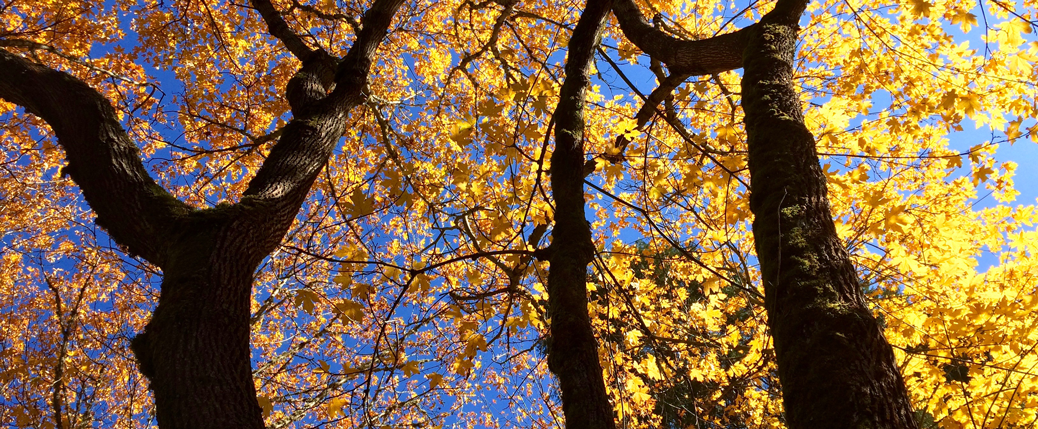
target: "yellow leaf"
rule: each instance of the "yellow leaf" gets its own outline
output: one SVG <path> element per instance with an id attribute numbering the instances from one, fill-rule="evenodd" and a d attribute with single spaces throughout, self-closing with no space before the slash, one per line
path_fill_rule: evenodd
<path id="1" fill-rule="evenodd" d="M 972 115 L 982 108 L 979 95 L 973 94 L 967 94 L 969 95 L 959 97 L 957 104 L 958 109 L 965 113 L 967 115 Z"/>
<path id="2" fill-rule="evenodd" d="M 363 300 L 368 300 L 370 293 L 370 285 L 363 283 L 357 283 L 351 290 L 353 297 Z"/>
<path id="3" fill-rule="evenodd" d="M 352 275 L 345 273 L 340 273 L 333 278 L 333 282 L 341 286 L 345 287 L 349 286 L 352 282 Z"/>
<path id="4" fill-rule="evenodd" d="M 430 280 L 428 274 L 422 273 L 415 276 L 415 277 L 409 286 L 407 292 L 418 292 L 424 294 L 430 290 L 431 286 Z"/>
<path id="5" fill-rule="evenodd" d="M 468 357 L 462 355 L 457 357 L 453 363 L 451 367 L 455 374 L 463 376 L 467 376 L 474 365 L 472 358 Z"/>
<path id="6" fill-rule="evenodd" d="M 961 28 L 964 33 L 970 32 L 971 28 L 977 25 L 977 17 L 973 14 L 966 11 L 962 11 L 952 16 L 951 23 L 960 25 Z"/>
<path id="7" fill-rule="evenodd" d="M 905 227 L 910 223 L 911 219 L 909 216 L 904 213 L 905 207 L 903 206 L 897 206 L 888 212 L 884 220 L 884 225 L 887 230 L 901 233 L 905 233 Z"/>
<path id="8" fill-rule="evenodd" d="M 410 377 L 420 372 L 421 368 L 421 364 L 416 361 L 409 361 L 403 365 L 401 369 L 404 372 L 405 376 Z"/>
<path id="9" fill-rule="evenodd" d="M 475 129 L 474 128 L 476 122 L 476 118 L 471 116 L 466 116 L 466 117 L 455 122 L 451 129 L 450 139 L 456 143 L 462 144 L 470 141 Z"/>
<path id="10" fill-rule="evenodd" d="M 974 185 L 977 185 L 983 182 L 987 181 L 990 175 L 994 173 L 994 169 L 990 167 L 985 165 L 986 166 L 981 166 L 975 169 L 972 176 Z"/>
<path id="11" fill-rule="evenodd" d="M 336 310 L 342 315 L 350 320 L 358 322 L 362 321 L 364 317 L 364 305 L 350 300 L 343 300 L 335 305 Z"/>
<path id="12" fill-rule="evenodd" d="M 648 389 L 638 377 L 629 377 L 626 382 L 626 392 L 635 403 L 640 404 L 644 404 L 652 399 L 651 395 L 648 393 Z"/>
<path id="13" fill-rule="evenodd" d="M 356 188 L 352 193 L 350 199 L 351 204 L 349 212 L 351 216 L 358 217 L 365 216 L 373 212 L 374 199 L 370 198 L 363 193 L 360 188 Z"/>
<path id="14" fill-rule="evenodd" d="M 943 94 L 941 98 L 940 105 L 941 107 L 950 112 L 954 111 L 958 100 L 958 96 L 954 90 L 953 91 L 949 91 Z"/>
<path id="15" fill-rule="evenodd" d="M 663 380 L 663 376 L 660 372 L 658 364 L 657 364 L 655 355 L 649 354 L 643 362 L 643 366 L 646 374 L 650 379 L 655 380 Z"/>
<path id="16" fill-rule="evenodd" d="M 918 17 L 929 17 L 931 5 L 930 3 L 924 0 L 908 0 L 912 7 L 912 13 Z"/>
<path id="17" fill-rule="evenodd" d="M 643 132 L 638 129 L 637 119 L 626 117 L 619 120 L 616 125 L 620 132 L 618 133 L 622 135 L 629 141 L 635 139 Z M 616 148 L 617 153 L 620 151 Z"/>
<path id="18" fill-rule="evenodd" d="M 305 289 L 300 289 L 296 291 L 295 302 L 295 307 L 302 307 L 308 314 L 313 314 L 316 302 L 321 298 L 315 293 Z"/>
<path id="19" fill-rule="evenodd" d="M 437 373 L 430 373 L 425 376 L 429 381 L 430 385 L 430 389 L 434 389 L 441 383 L 442 379 L 442 375 Z"/>
<path id="20" fill-rule="evenodd" d="M 260 406 L 262 410 L 263 417 L 264 419 L 268 418 L 272 411 L 272 403 L 270 398 L 266 396 L 258 396 L 257 398 Z"/>
<path id="21" fill-rule="evenodd" d="M 340 398 L 332 398 L 327 404 L 326 408 L 329 418 L 336 418 L 340 416 L 344 416 L 342 409 L 345 403 L 345 400 Z"/>
<path id="22" fill-rule="evenodd" d="M 466 343 L 467 341 L 466 354 L 468 355 L 475 356 L 475 350 L 483 351 L 487 351 L 487 343 L 484 336 L 482 334 L 473 331 L 467 334 Z"/>
<path id="23" fill-rule="evenodd" d="M 1020 34 L 1028 34 L 1032 31 L 1030 24 L 1021 20 L 1013 19 L 1002 23 L 997 33 L 996 38 L 1003 50 L 1010 51 L 1017 50 L 1022 43 L 1026 40 Z"/>

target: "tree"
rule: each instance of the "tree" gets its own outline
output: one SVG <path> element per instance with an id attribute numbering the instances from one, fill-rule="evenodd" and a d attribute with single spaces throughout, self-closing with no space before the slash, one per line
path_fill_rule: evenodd
<path id="1" fill-rule="evenodd" d="M 334 424 L 346 426 L 537 425 L 653 427 L 661 423 L 706 427 L 1003 426 L 1032 424 L 1035 406 L 1033 281 L 1033 206 L 1011 208 L 1013 163 L 996 164 L 996 143 L 1036 138 L 1034 98 L 1033 2 L 982 4 L 781 1 L 738 9 L 716 2 L 513 2 L 290 1 L 129 3 L 102 4 L 21 0 L 0 6 L 0 99 L 4 119 L 4 251 L 0 289 L 0 382 L 10 391 L 0 421 L 19 426 L 135 426 L 154 418 L 162 428 Z M 969 122 L 990 128 L 992 141 L 955 150 L 945 137 Z M 985 13 L 986 48 L 980 53 L 961 43 L 977 23 L 975 11 Z M 1000 200 L 988 210 L 972 209 L 982 185 Z M 985 274 L 975 260 L 985 247 L 1000 258 Z"/>
<path id="2" fill-rule="evenodd" d="M 51 70 L 3 51 L 3 97 L 47 121 L 70 161 L 62 170 L 79 185 L 101 225 L 118 244 L 164 271 L 159 302 L 146 328 L 130 344 L 139 367 L 155 395 L 157 421 L 163 428 L 264 427 L 253 383 L 249 355 L 249 297 L 252 291 L 252 276 L 259 263 L 277 247 L 344 129 L 344 115 L 360 102 L 373 55 L 401 1 L 391 0 L 377 3 L 365 14 L 355 44 L 340 63 L 323 52 L 309 49 L 291 34 L 281 36 L 305 64 L 285 89 L 294 117 L 237 203 L 198 211 L 172 196 L 150 178 L 141 163 L 139 152 L 120 125 L 113 107 L 103 96 L 68 74 Z M 276 35 L 285 30 L 283 19 L 267 14 L 267 20 Z M 267 4 L 256 8 L 270 10 Z"/>

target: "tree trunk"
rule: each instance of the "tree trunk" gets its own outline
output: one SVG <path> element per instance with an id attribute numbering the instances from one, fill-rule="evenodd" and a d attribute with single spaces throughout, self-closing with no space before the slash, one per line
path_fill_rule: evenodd
<path id="1" fill-rule="evenodd" d="M 548 283 L 551 344 L 548 355 L 549 369 L 558 376 L 567 429 L 610 429 L 615 427 L 613 412 L 606 392 L 598 355 L 598 347 L 588 314 L 587 267 L 592 260 L 595 248 L 591 238 L 590 226 L 585 218 L 584 183 L 584 120 L 583 111 L 590 70 L 599 36 L 610 8 L 610 0 L 589 0 L 570 39 L 565 80 L 560 92 L 560 100 L 554 113 L 556 146 L 551 158 L 550 170 L 553 199 L 555 203 L 555 224 L 553 228 Z"/>
<path id="2" fill-rule="evenodd" d="M 158 424 L 164 428 L 204 428 L 208 427 L 263 428 L 263 420 L 251 374 L 249 342 L 249 304 L 253 272 L 263 256 L 249 249 L 251 245 L 240 233 L 245 222 L 233 222 L 216 208 L 213 212 L 200 212 L 188 218 L 182 235 L 169 244 L 171 258 L 165 267 L 159 304 L 145 331 L 131 342 L 142 373 L 149 378 L 155 397 Z"/>
<path id="3" fill-rule="evenodd" d="M 866 303 L 857 275 L 832 221 L 827 194 L 826 182 L 818 161 L 813 137 L 804 124 L 799 97 L 791 82 L 798 21 L 806 2 L 796 0 L 779 2 L 785 13 L 765 17 L 748 38 L 744 56 L 743 101 L 748 139 L 751 182 L 750 206 L 754 214 L 753 230 L 765 291 L 765 303 L 775 346 L 788 426 L 795 429 L 894 428 L 916 428 L 909 401 L 891 349 Z"/>
<path id="4" fill-rule="evenodd" d="M 651 27 L 631 0 L 614 0 L 614 11 L 626 37 L 651 56 L 665 63 L 673 74 L 707 74 L 743 67 L 742 95 L 748 141 L 751 182 L 750 207 L 755 216 L 753 230 L 765 291 L 765 304 L 774 341 L 788 425 L 793 429 L 916 428 L 907 394 L 891 349 L 865 301 L 854 267 L 835 230 L 830 212 L 825 179 L 818 162 L 814 139 L 804 124 L 799 97 L 791 81 L 798 23 L 807 5 L 807 0 L 781 0 L 758 22 L 746 28 L 707 39 L 691 41 L 680 40 Z"/>

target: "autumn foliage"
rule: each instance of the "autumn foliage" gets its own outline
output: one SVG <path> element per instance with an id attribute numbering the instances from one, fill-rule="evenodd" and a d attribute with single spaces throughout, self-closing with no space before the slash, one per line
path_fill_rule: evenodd
<path id="1" fill-rule="evenodd" d="M 252 375 L 266 427 L 562 427 L 563 402 L 546 356 L 569 344 L 553 341 L 547 283 L 556 221 L 551 170 L 570 43 L 585 1 L 403 1 L 377 49 L 358 104 L 344 115 L 343 133 L 282 240 L 255 270 L 249 321 Z M 860 287 L 891 346 L 921 428 L 1012 428 L 1038 425 L 1038 211 L 1033 201 L 1016 201 L 1015 163 L 1000 148 L 1038 144 L 1038 2 L 825 0 L 810 3 L 802 18 L 794 76 L 806 125 L 817 141 L 835 225 L 860 279 Z M 642 53 L 609 14 L 590 64 L 582 133 L 584 194 L 593 247 L 586 277 L 588 308 L 606 393 L 619 428 L 720 428 L 786 427 L 773 343 L 768 331 L 764 292 L 753 235 L 740 69 L 692 77 Z M 311 107 L 290 106 L 285 90 L 302 65 L 297 46 L 341 60 L 357 41 L 368 2 L 349 0 L 94 2 L 71 0 L 0 0 L 0 54 L 68 73 L 98 91 L 110 104 L 152 178 L 177 199 L 195 208 L 236 208 L 279 139 L 295 131 L 288 124 Z M 134 427 L 156 425 L 154 398 L 129 345 L 148 322 L 160 296 L 163 271 L 109 236 L 107 225 L 98 226 L 50 125 L 0 91 L 0 425 L 6 427 Z M 752 25 L 773 8 L 774 2 L 636 1 L 655 29 L 683 40 L 702 40 Z M 291 46 L 256 9 L 270 4 L 302 45 Z M 656 107 L 639 115 L 648 98 Z"/>

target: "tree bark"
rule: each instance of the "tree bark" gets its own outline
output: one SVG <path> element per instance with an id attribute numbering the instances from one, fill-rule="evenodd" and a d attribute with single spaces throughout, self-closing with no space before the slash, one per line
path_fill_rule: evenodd
<path id="1" fill-rule="evenodd" d="M 610 5 L 609 0 L 589 0 L 570 39 L 565 80 L 560 92 L 560 100 L 554 113 L 555 127 L 555 149 L 552 155 L 550 171 L 555 213 L 548 281 L 550 326 L 552 342 L 548 355 L 549 368 L 559 379 L 564 414 L 567 429 L 602 428 L 615 428 L 613 412 L 605 388 L 596 341 L 588 313 L 587 280 L 587 266 L 592 260 L 595 249 L 585 215 L 584 184 L 584 106 L 586 89 L 590 81 L 589 72 Z"/>
<path id="2" fill-rule="evenodd" d="M 161 428 L 263 428 L 263 422 L 251 371 L 249 340 L 249 313 L 253 274 L 259 263 L 278 246 L 343 132 L 347 113 L 361 102 L 373 56 L 402 0 L 377 0 L 362 18 L 363 29 L 341 63 L 324 52 L 289 43 L 292 52 L 304 54 L 303 66 L 286 91 L 295 116 L 238 203 L 198 211 L 173 197 L 150 178 L 141 163 L 139 150 L 119 124 L 113 107 L 102 95 L 74 77 L 30 62 L 0 48 L 0 97 L 21 106 L 49 123 L 67 154 L 68 164 L 64 171 L 79 185 L 99 224 L 123 247 L 162 269 L 163 278 L 158 306 L 144 331 L 130 345 L 155 395 L 157 421 Z M 278 28 L 280 37 L 287 38 L 287 26 Z"/>
<path id="3" fill-rule="evenodd" d="M 740 68 L 742 62 L 741 49 L 745 42 L 746 29 L 701 40 L 683 40 L 669 35 L 652 26 L 639 11 L 633 0 L 613 0 L 613 11 L 622 30 L 627 39 L 653 58 L 664 63 L 673 75 L 707 75 Z"/>
<path id="4" fill-rule="evenodd" d="M 834 227 L 827 195 L 826 181 L 818 161 L 814 138 L 804 124 L 800 101 L 792 82 L 798 19 L 807 1 L 793 0 L 778 3 L 788 14 L 766 16 L 747 36 L 742 86 L 751 180 L 750 207 L 755 216 L 753 230 L 765 291 L 765 304 L 775 347 L 788 427 L 793 428 L 916 428 L 909 400 L 891 348 L 866 303 L 855 269 Z"/>
<path id="5" fill-rule="evenodd" d="M 744 67 L 742 86 L 751 179 L 750 205 L 754 216 L 753 231 L 765 289 L 765 304 L 774 340 L 787 420 L 789 428 L 916 428 L 906 390 L 883 331 L 869 310 L 850 258 L 836 233 L 829 207 L 825 178 L 819 165 L 814 139 L 804 124 L 799 98 L 791 80 L 798 22 L 806 7 L 807 0 L 778 0 L 775 8 L 750 27 L 704 40 L 687 41 L 674 38 L 650 26 L 631 0 L 614 0 L 614 12 L 626 37 L 651 56 L 665 63 L 673 74 L 702 75 Z"/>

